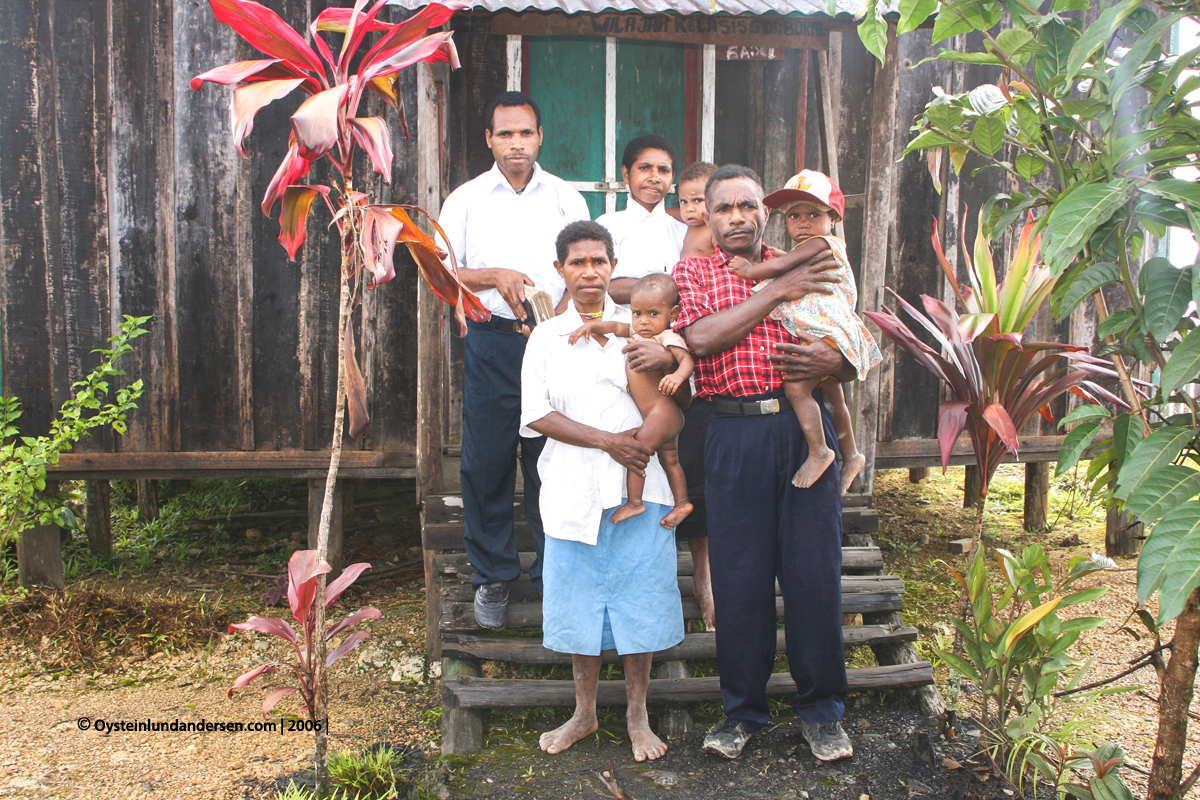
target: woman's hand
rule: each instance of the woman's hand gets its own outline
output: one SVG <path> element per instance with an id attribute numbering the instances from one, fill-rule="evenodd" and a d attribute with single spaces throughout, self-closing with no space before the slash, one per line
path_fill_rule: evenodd
<path id="1" fill-rule="evenodd" d="M 619 464 L 641 477 L 645 477 L 645 468 L 649 460 L 654 454 L 652 450 L 633 437 L 639 430 L 635 428 L 624 432 L 607 435 L 602 449 Z"/>

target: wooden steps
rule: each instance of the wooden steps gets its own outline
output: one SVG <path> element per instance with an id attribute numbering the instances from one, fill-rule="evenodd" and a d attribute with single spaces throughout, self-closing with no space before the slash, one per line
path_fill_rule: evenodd
<path id="1" fill-rule="evenodd" d="M 443 753 L 473 753 L 483 746 L 483 709 L 537 706 L 570 706 L 575 702 L 573 681 L 481 678 L 481 661 L 546 665 L 570 665 L 571 656 L 544 649 L 538 630 L 542 620 L 541 598 L 526 573 L 533 561 L 532 538 L 522 517 L 523 501 L 519 495 L 514 504 L 514 524 L 523 572 L 510 586 L 509 629 L 532 629 L 524 635 L 494 635 L 478 627 L 474 621 L 472 580 L 476 572 L 463 552 L 463 514 L 460 496 L 440 495 L 427 498 L 421 515 L 427 590 L 427 646 L 430 657 L 442 659 L 443 701 Z M 846 648 L 871 646 L 880 666 L 847 670 L 851 691 L 891 688 L 916 688 L 927 716 L 944 709 L 933 685 L 932 667 L 915 654 L 916 630 L 902 622 L 904 584 L 900 578 L 883 574 L 884 560 L 869 534 L 878 529 L 878 516 L 865 495 L 844 497 L 843 525 L 848 546 L 843 547 L 842 600 L 844 615 L 862 615 L 863 623 L 842 627 Z M 687 661 L 716 658 L 715 633 L 687 633 L 680 645 L 653 655 L 657 676 L 650 681 L 648 703 L 659 706 L 659 735 L 678 736 L 691 724 L 688 712 L 678 704 L 720 699 L 719 677 L 691 677 Z M 700 619 L 699 605 L 692 595 L 694 567 L 689 551 L 678 551 L 677 572 L 685 621 Z M 618 706 L 626 701 L 624 681 L 600 681 L 598 703 Z M 773 696 L 796 692 L 790 674 L 772 674 L 766 691 Z M 786 652 L 784 630 L 777 632 L 776 653 Z M 776 614 L 784 614 L 783 601 L 776 584 Z M 604 663 L 620 662 L 615 651 L 602 654 Z"/>

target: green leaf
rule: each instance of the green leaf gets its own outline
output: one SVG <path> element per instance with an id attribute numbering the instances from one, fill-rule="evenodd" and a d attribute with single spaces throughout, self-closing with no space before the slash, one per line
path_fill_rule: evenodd
<path id="1" fill-rule="evenodd" d="M 1096 21 L 1086 28 L 1072 49 L 1065 69 L 1064 76 L 1068 82 L 1073 80 L 1096 51 L 1107 43 L 1108 39 L 1114 34 L 1121 23 L 1134 9 L 1141 5 L 1143 0 L 1124 0 L 1104 10 Z"/>
<path id="2" fill-rule="evenodd" d="M 912 151 L 944 146 L 951 145 L 955 142 L 936 130 L 926 130 L 913 139 L 904 150 L 902 156 Z"/>
<path id="3" fill-rule="evenodd" d="M 1125 500 L 1145 482 L 1149 476 L 1175 460 L 1183 448 L 1196 434 L 1198 429 L 1185 427 L 1165 426 L 1156 430 L 1149 436 L 1141 441 L 1121 466 L 1116 490 L 1114 494 L 1118 499 Z"/>
<path id="4" fill-rule="evenodd" d="M 1164 401 L 1177 388 L 1187 383 L 1200 381 L 1200 328 L 1190 330 L 1173 349 L 1166 366 L 1162 372 L 1161 387 Z"/>
<path id="5" fill-rule="evenodd" d="M 965 145 L 953 145 L 948 148 L 952 166 L 956 175 L 961 173 L 963 164 L 969 151 Z"/>
<path id="6" fill-rule="evenodd" d="M 1110 184 L 1090 184 L 1079 187 L 1059 198 L 1045 218 L 1045 229 L 1051 238 L 1043 253 L 1044 260 L 1051 265 L 1054 276 L 1061 274 L 1096 229 L 1109 219 L 1125 199 L 1125 186 L 1121 181 Z"/>
<path id="7" fill-rule="evenodd" d="M 969 105 L 980 115 L 986 116 L 991 114 L 1007 105 L 1007 101 L 998 87 L 993 84 L 983 84 L 968 92 L 967 97 Z"/>
<path id="8" fill-rule="evenodd" d="M 1064 598 L 1059 605 L 1060 608 L 1082 603 L 1091 602 L 1102 596 L 1108 591 L 1108 587 L 1102 586 L 1095 586 L 1072 594 Z"/>
<path id="9" fill-rule="evenodd" d="M 1014 622 L 1005 635 L 1003 646 L 1004 651 L 1011 650 L 1014 643 L 1018 640 L 1044 617 L 1055 610 L 1061 602 L 1061 598 L 1056 598 L 1031 610 Z"/>
<path id="10" fill-rule="evenodd" d="M 1094 421 L 1081 424 L 1075 428 L 1065 437 L 1060 450 L 1058 464 L 1056 470 L 1056 476 L 1060 476 L 1073 467 L 1079 460 L 1090 445 L 1098 432 L 1101 422 Z"/>
<path id="11" fill-rule="evenodd" d="M 938 0 L 901 0 L 899 4 L 900 18 L 897 28 L 897 35 L 902 35 L 916 29 L 938 10 Z"/>
<path id="12" fill-rule="evenodd" d="M 1151 540 L 1170 522 L 1169 534 L 1176 542 L 1162 569 L 1162 580 L 1159 589 L 1159 608 L 1158 621 L 1160 625 L 1174 619 L 1182 610 L 1188 596 L 1200 583 L 1200 503 L 1193 501 L 1178 507 L 1157 526 L 1151 536 Z"/>
<path id="13" fill-rule="evenodd" d="M 1061 430 L 1064 426 L 1081 422 L 1099 419 L 1106 419 L 1111 417 L 1111 413 L 1101 405 L 1089 404 L 1075 408 L 1061 419 L 1057 424 L 1057 428 Z"/>
<path id="14" fill-rule="evenodd" d="M 1060 278 L 1053 291 L 1051 300 L 1055 318 L 1062 319 L 1068 315 L 1085 299 L 1106 284 L 1120 282 L 1119 266 L 1110 262 L 1101 262 L 1088 265 L 1078 264 L 1079 272 L 1074 266 Z"/>
<path id="15" fill-rule="evenodd" d="M 962 52 L 946 49 L 942 49 L 936 57 L 936 60 L 945 61 L 994 66 L 1003 66 L 1004 62 L 998 57 L 991 53 L 971 52 Z"/>
<path id="16" fill-rule="evenodd" d="M 1138 596 L 1139 604 L 1145 604 L 1162 585 L 1165 575 L 1165 568 L 1168 560 L 1175 547 L 1190 530 L 1195 530 L 1200 524 L 1200 502 L 1190 501 L 1175 508 L 1154 526 L 1153 530 L 1140 551 L 1138 561 Z"/>
<path id="17" fill-rule="evenodd" d="M 859 37 L 868 51 L 878 59 L 881 64 L 884 62 L 887 39 L 887 25 L 879 12 L 876 0 L 868 0 L 869 10 L 859 24 L 858 29 Z"/>
<path id="18" fill-rule="evenodd" d="M 1146 262 L 1138 279 L 1145 294 L 1142 318 L 1145 329 L 1158 343 L 1165 343 L 1174 331 L 1192 299 L 1192 270 L 1175 268 L 1166 258 L 1155 258 Z"/>
<path id="19" fill-rule="evenodd" d="M 984 117 L 977 120 L 972 131 L 972 141 L 975 147 L 990 156 L 996 153 L 1003 144 L 1004 124 L 1000 119 L 991 117 Z"/>
<path id="20" fill-rule="evenodd" d="M 1046 163 L 1042 158 L 1026 153 L 1021 153 L 1016 156 L 1014 166 L 1017 172 L 1027 181 L 1032 182 L 1033 178 L 1041 174 L 1045 167 Z"/>
<path id="21" fill-rule="evenodd" d="M 1200 185 L 1192 181 L 1173 178 L 1166 178 L 1145 185 L 1141 187 L 1144 192 L 1164 198 L 1173 203 L 1182 203 L 1200 210 Z"/>
<path id="22" fill-rule="evenodd" d="M 1168 465 L 1160 468 L 1146 478 L 1136 491 L 1132 492 L 1126 504 L 1126 508 L 1144 522 L 1151 523 L 1160 519 L 1177 506 L 1200 495 L 1200 472 L 1185 466 L 1175 465 Z"/>
<path id="23" fill-rule="evenodd" d="M 980 679 L 979 673 L 971 663 L 965 659 L 952 653 L 938 649 L 936 650 L 937 656 L 955 670 L 964 676 L 978 682 Z"/>
<path id="24" fill-rule="evenodd" d="M 1050 88 L 1053 81 L 1065 71 L 1071 50 L 1078 38 L 1077 32 L 1060 20 L 1056 19 L 1046 24 L 1041 30 L 1039 41 L 1045 48 L 1035 55 L 1035 75 L 1043 88 Z"/>
<path id="25" fill-rule="evenodd" d="M 1130 309 L 1122 309 L 1112 314 L 1097 326 L 1097 334 L 1100 338 L 1104 338 L 1110 335 L 1114 335 L 1118 336 L 1123 333 L 1136 321 L 1137 317 L 1136 312 Z"/>
<path id="26" fill-rule="evenodd" d="M 1134 205 L 1134 213 L 1146 220 L 1152 220 L 1166 226 L 1188 227 L 1187 215 L 1173 203 L 1160 198 L 1147 195 L 1142 193 Z M 1195 150 L 1195 145 L 1189 145 L 1186 149 Z M 1132 160 L 1127 166 L 1132 167 Z"/>
<path id="27" fill-rule="evenodd" d="M 1180 13 L 1169 15 L 1159 20 L 1152 12 L 1148 12 L 1150 19 L 1155 21 L 1149 30 L 1140 31 L 1137 39 L 1122 58 L 1120 64 L 1114 73 L 1109 95 L 1114 106 L 1119 107 L 1124 103 L 1129 90 L 1140 83 L 1136 77 L 1152 51 L 1160 47 L 1159 38 L 1176 22 L 1185 15 Z"/>
<path id="28" fill-rule="evenodd" d="M 1196 47 L 1190 51 L 1176 58 L 1170 70 L 1163 78 L 1162 83 L 1149 104 L 1154 107 L 1169 93 L 1175 88 L 1175 84 L 1182 72 L 1190 66 L 1200 55 L 1200 47 Z"/>

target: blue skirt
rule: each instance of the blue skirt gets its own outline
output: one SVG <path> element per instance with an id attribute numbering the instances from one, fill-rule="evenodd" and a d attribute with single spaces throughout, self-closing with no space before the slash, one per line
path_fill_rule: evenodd
<path id="1" fill-rule="evenodd" d="M 660 651 L 680 643 L 684 635 L 682 608 L 677 577 L 677 559 L 674 532 L 659 525 L 671 507 L 647 502 L 645 513 L 614 526 L 610 521 L 615 508 L 604 511 L 596 545 L 563 540 L 546 535 L 543 577 L 543 646 L 557 652 L 596 656 L 603 650 L 616 649 L 620 655 Z"/>

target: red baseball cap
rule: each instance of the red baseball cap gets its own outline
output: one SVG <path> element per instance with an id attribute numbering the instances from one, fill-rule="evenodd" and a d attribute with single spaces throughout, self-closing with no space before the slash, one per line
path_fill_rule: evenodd
<path id="1" fill-rule="evenodd" d="M 796 202 L 804 201 L 828 207 L 844 218 L 845 203 L 843 194 L 839 187 L 825 174 L 811 170 L 804 170 L 790 178 L 784 188 L 770 193 L 764 197 L 764 203 L 767 207 L 775 209 Z"/>

